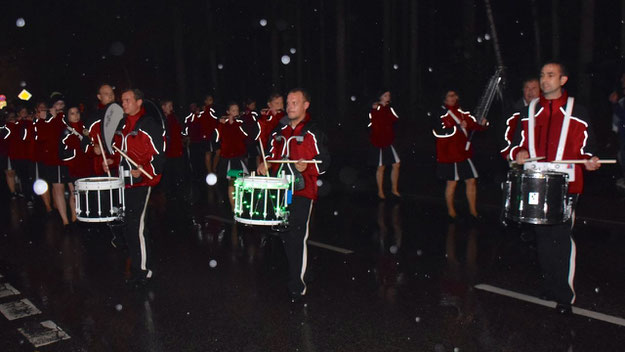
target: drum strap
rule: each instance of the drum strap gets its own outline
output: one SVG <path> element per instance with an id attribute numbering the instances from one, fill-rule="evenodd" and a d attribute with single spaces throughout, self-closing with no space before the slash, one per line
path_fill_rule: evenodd
<path id="1" fill-rule="evenodd" d="M 528 120 L 528 142 L 530 157 L 532 158 L 536 158 L 536 152 L 534 140 L 535 140 L 535 112 L 536 106 L 540 98 L 536 98 L 531 101 L 529 105 Z"/>
<path id="2" fill-rule="evenodd" d="M 574 98 L 570 96 L 567 100 L 567 104 L 562 125 L 560 137 L 556 156 L 555 160 L 562 160 L 564 150 L 566 143 L 572 111 L 574 103 Z"/>
<path id="3" fill-rule="evenodd" d="M 566 108 L 564 115 L 564 119 L 562 124 L 558 147 L 555 160 L 562 160 L 564 150 L 566 143 L 570 121 L 574 104 L 574 97 L 568 97 Z M 532 100 L 529 106 L 528 121 L 528 142 L 530 157 L 534 158 L 537 157 L 535 146 L 535 112 L 536 106 L 539 100 L 537 97 L 536 99 Z"/>
<path id="4" fill-rule="evenodd" d="M 465 135 L 466 136 L 468 136 L 468 133 L 466 129 L 461 126 L 461 122 L 459 118 L 450 110 L 448 110 L 448 112 L 452 118 L 453 118 L 457 125 L 458 125 Z"/>

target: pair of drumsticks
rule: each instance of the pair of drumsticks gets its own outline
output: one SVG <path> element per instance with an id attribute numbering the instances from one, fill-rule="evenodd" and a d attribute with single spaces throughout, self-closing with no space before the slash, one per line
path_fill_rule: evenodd
<path id="1" fill-rule="evenodd" d="M 267 161 L 265 157 L 265 154 L 263 145 L 261 140 L 259 138 L 259 143 L 261 151 L 261 154 L 265 168 L 266 172 L 266 176 L 269 177 L 269 171 L 267 163 L 296 163 L 301 162 L 307 164 L 317 164 L 323 162 L 319 160 L 271 160 Z"/>
<path id="2" fill-rule="evenodd" d="M 120 149 L 116 146 L 112 144 L 112 148 L 114 149 L 118 152 L 147 177 L 151 180 L 153 179 L 153 176 L 143 169 L 143 167 L 139 165 L 132 159 Z M 106 163 L 106 158 L 103 146 L 99 135 L 97 135 L 99 147 L 103 158 Z M 107 168 L 107 173 L 110 178 L 111 176 L 110 170 L 108 170 Z"/>

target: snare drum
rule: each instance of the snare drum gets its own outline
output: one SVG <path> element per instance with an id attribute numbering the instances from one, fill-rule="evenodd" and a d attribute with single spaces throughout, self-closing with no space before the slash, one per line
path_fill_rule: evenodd
<path id="1" fill-rule="evenodd" d="M 235 190 L 234 195 L 235 206 L 234 209 L 234 217 L 235 221 L 245 224 L 252 225 L 260 225 L 269 226 L 285 224 L 288 218 L 288 214 L 287 207 L 290 202 L 291 190 L 291 176 L 283 173 L 281 177 L 273 177 L 257 176 L 253 174 L 250 176 L 238 178 L 234 181 Z"/>
<path id="2" fill-rule="evenodd" d="M 503 185 L 504 215 L 507 219 L 523 223 L 540 224 L 559 224 L 567 221 L 571 218 L 572 206 L 568 194 L 568 175 L 563 173 L 548 171 L 525 170 L 513 169 L 508 172 L 507 180 Z"/>
<path id="3" fill-rule="evenodd" d="M 75 183 L 75 192 L 76 210 L 77 220 L 85 222 L 109 222 L 122 219 L 125 208 L 124 187 L 124 178 L 108 177 L 79 178 Z"/>

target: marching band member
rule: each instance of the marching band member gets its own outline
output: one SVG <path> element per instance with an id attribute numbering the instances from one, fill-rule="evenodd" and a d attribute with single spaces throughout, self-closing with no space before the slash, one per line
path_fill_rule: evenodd
<path id="1" fill-rule="evenodd" d="M 289 265 L 289 280 L 288 287 L 291 299 L 294 303 L 300 301 L 306 293 L 306 285 L 304 279 L 307 267 L 307 241 L 309 234 L 309 224 L 314 202 L 317 198 L 318 187 L 317 182 L 318 177 L 326 171 L 329 165 L 330 157 L 326 148 L 326 137 L 318 128 L 307 111 L 310 105 L 310 98 L 307 92 L 299 87 L 290 91 L 287 97 L 287 108 L 288 124 L 276 127 L 272 134 L 268 159 L 273 160 L 281 160 L 286 154 L 286 141 L 291 137 L 297 136 L 301 137 L 301 141 L 291 139 L 288 144 L 289 152 L 288 159 L 299 161 L 294 164 L 296 170 L 300 173 L 304 183 L 302 188 L 295 191 L 289 206 L 288 231 L 281 233 Z M 257 169 L 258 174 L 265 175 L 268 171 L 261 161 Z M 314 159 L 319 160 L 321 164 L 309 164 L 301 161 Z M 275 163 L 270 171 L 275 174 L 280 166 Z"/>
<path id="2" fill-rule="evenodd" d="M 218 174 L 220 179 L 228 179 L 228 195 L 232 209 L 234 209 L 234 200 L 233 196 L 234 188 L 234 180 L 227 174 L 231 169 L 242 170 L 244 174 L 248 173 L 247 165 L 245 160 L 247 151 L 245 142 L 249 134 L 244 130 L 243 121 L 239 119 L 239 107 L 237 103 L 232 102 L 227 105 L 226 116 L 222 117 L 219 121 L 217 142 L 219 142 L 221 151 L 218 169 Z"/>
<path id="3" fill-rule="evenodd" d="M 93 159 L 93 171 L 95 175 L 101 176 L 106 173 L 102 167 L 104 156 L 101 155 L 101 150 L 104 149 L 105 153 L 111 154 L 113 151 L 111 146 L 115 130 L 123 116 L 122 108 L 115 101 L 115 96 L 113 88 L 108 84 L 102 84 L 98 89 L 97 98 L 99 102 L 97 108 L 92 116 L 92 122 L 88 129 L 88 133 L 91 143 L 88 147 L 87 153 Z M 100 140 L 104 144 L 100 149 Z M 114 174 L 117 171 L 113 170 Z"/>
<path id="4" fill-rule="evenodd" d="M 433 129 L 433 133 L 436 138 L 437 172 L 438 177 L 446 181 L 445 197 L 449 220 L 455 220 L 457 215 L 454 205 L 455 190 L 459 180 L 464 180 L 466 187 L 466 196 L 468 201 L 471 217 L 478 218 L 476 205 L 476 180 L 478 173 L 472 161 L 473 149 L 468 138 L 470 130 L 481 131 L 487 129 L 488 121 L 484 118 L 481 124 L 477 123 L 476 119 L 467 112 L 462 110 L 459 105 L 459 98 L 455 90 L 450 90 L 445 93 L 443 109 L 439 119 L 439 126 Z"/>
<path id="5" fill-rule="evenodd" d="M 267 108 L 262 109 L 259 116 L 258 121 L 260 128 L 260 133 L 259 137 L 263 146 L 268 145 L 269 139 L 273 130 L 278 126 L 281 120 L 285 117 L 284 106 L 284 99 L 280 93 L 274 93 L 269 96 L 267 104 Z M 258 164 L 260 161 L 260 154 L 257 160 Z"/>
<path id="6" fill-rule="evenodd" d="M 85 128 L 84 124 L 81 120 L 80 112 L 77 107 L 71 107 L 68 111 L 68 118 L 67 127 L 62 131 L 60 140 L 59 151 L 62 163 L 68 168 L 69 178 L 67 184 L 69 191 L 69 200 L 71 219 L 72 223 L 76 222 L 76 209 L 74 189 L 74 183 L 77 179 L 91 176 L 93 172 L 93 167 L 91 158 L 87 154 L 87 148 L 89 145 L 89 137 L 82 134 L 82 132 Z M 62 217 L 67 215 L 62 213 L 59 208 Z"/>
<path id="7" fill-rule="evenodd" d="M 188 166 L 186 165 L 183 150 L 183 141 L 182 126 L 173 110 L 173 101 L 170 99 L 165 99 L 161 101 L 161 108 L 166 118 L 170 138 L 166 146 L 166 161 L 163 174 L 163 182 L 166 186 L 166 191 L 171 194 L 175 194 L 185 177 L 185 173 Z"/>
<path id="8" fill-rule="evenodd" d="M 45 139 L 48 128 L 47 124 L 48 112 L 48 108 L 46 102 L 40 102 L 36 104 L 37 108 L 35 119 L 33 124 L 35 135 L 33 159 L 35 163 L 35 178 L 40 179 L 50 185 L 52 181 L 51 176 L 54 173 L 49 170 L 50 167 L 44 163 L 44 157 L 47 150 L 46 140 Z M 44 204 L 46 211 L 48 214 L 52 212 L 51 199 L 51 193 L 49 187 L 46 187 L 45 192 L 40 195 Z"/>
<path id="9" fill-rule="evenodd" d="M 215 134 L 219 124 L 214 108 L 213 109 L 214 99 L 211 94 L 205 96 L 204 107 L 200 121 L 203 137 L 206 142 L 206 149 L 204 157 L 205 166 L 208 173 L 216 172 L 216 168 L 219 162 L 220 153 L 219 150 L 219 144 L 217 141 L 218 136 Z"/>
<path id="10" fill-rule="evenodd" d="M 394 126 L 398 120 L 398 116 L 390 105 L 391 95 L 391 91 L 384 91 L 378 97 L 380 100 L 373 105 L 369 115 L 370 141 L 374 148 L 373 159 L 377 167 L 376 174 L 376 179 L 378 190 L 378 198 L 385 199 L 383 188 L 384 172 L 387 165 L 392 165 L 391 178 L 392 187 L 390 192 L 397 197 L 401 197 L 398 191 L 398 181 L 400 165 L 400 159 L 393 145 L 395 137 Z"/>
<path id="11" fill-rule="evenodd" d="M 143 93 L 137 89 L 128 89 L 122 93 L 122 106 L 125 114 L 115 132 L 113 145 L 121 150 L 139 166 L 137 168 L 129 160 L 116 150 L 102 165 L 105 170 L 121 165 L 121 172 L 126 181 L 125 199 L 126 203 L 124 235 L 128 248 L 131 261 L 131 276 L 126 282 L 136 286 L 143 286 L 152 278 L 150 240 L 149 232 L 145 220 L 152 187 L 157 185 L 161 178 L 161 172 L 164 161 L 163 128 L 160 118 L 147 111 L 143 105 Z"/>
<path id="12" fill-rule="evenodd" d="M 256 163 L 256 159 L 259 154 L 258 147 L 258 140 L 261 132 L 258 120 L 259 114 L 255 111 L 256 107 L 256 101 L 250 98 L 247 98 L 245 104 L 245 112 L 240 117 L 243 123 L 243 128 L 248 134 L 245 142 L 247 151 L 246 163 Z M 253 167 L 250 165 L 254 169 L 257 164 Z"/>
<path id="13" fill-rule="evenodd" d="M 505 128 L 504 136 L 505 144 L 504 148 L 500 152 L 500 153 L 504 159 L 508 160 L 511 147 L 519 144 L 521 139 L 521 134 L 522 126 L 520 118 L 522 111 L 526 110 L 532 100 L 539 97 L 540 93 L 539 80 L 533 77 L 526 79 L 523 83 L 523 87 L 522 89 L 523 95 L 512 107 L 512 114 L 507 118 Z"/>
<path id="14" fill-rule="evenodd" d="M 519 164 L 524 164 L 527 158 L 545 157 L 540 162 L 550 162 L 556 160 L 566 160 L 585 159 L 584 168 L 589 171 L 597 170 L 600 166 L 598 158 L 592 155 L 588 148 L 589 130 L 587 110 L 573 99 L 563 87 L 568 80 L 568 75 L 565 66 L 558 62 L 548 62 L 542 66 L 540 74 L 540 85 L 542 94 L 531 102 L 522 119 L 522 138 L 520 144 L 510 150 L 509 159 L 514 160 Z M 571 313 L 571 306 L 575 301 L 574 281 L 576 258 L 576 246 L 571 234 L 574 223 L 574 214 L 568 222 L 556 225 L 535 225 L 538 256 L 544 279 L 544 296 L 557 302 L 557 311 L 562 314 Z M 572 207 L 574 211 L 577 200 L 583 189 L 583 173 L 581 164 L 575 164 L 573 174 L 574 180 L 570 181 L 568 190 Z"/>

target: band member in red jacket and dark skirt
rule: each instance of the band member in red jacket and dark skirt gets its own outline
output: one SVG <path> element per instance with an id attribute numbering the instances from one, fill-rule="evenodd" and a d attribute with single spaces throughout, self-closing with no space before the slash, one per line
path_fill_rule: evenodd
<path id="1" fill-rule="evenodd" d="M 85 127 L 81 119 L 80 111 L 77 107 L 73 107 L 68 110 L 68 119 L 66 128 L 62 131 L 59 148 L 59 153 L 63 166 L 67 167 L 69 176 L 67 184 L 70 196 L 69 201 L 71 223 L 76 222 L 76 209 L 74 189 L 74 182 L 78 179 L 88 177 L 93 174 L 93 164 L 91 159 L 87 153 L 87 147 L 90 141 L 89 136 L 83 134 Z M 64 221 L 67 219 L 66 209 L 58 209 Z"/>
<path id="2" fill-rule="evenodd" d="M 479 131 L 487 129 L 488 121 L 484 118 L 480 125 L 472 115 L 468 112 L 461 110 L 457 93 L 453 90 L 448 90 L 444 98 L 444 105 L 438 121 L 433 131 L 436 140 L 437 172 L 438 177 L 446 181 L 445 197 L 448 213 L 450 220 L 455 220 L 457 215 L 454 205 L 455 190 L 459 180 L 464 180 L 466 187 L 466 195 L 471 216 L 477 219 L 478 215 L 476 205 L 476 180 L 478 173 L 471 159 L 474 151 L 468 138 L 470 131 L 475 130 Z"/>
<path id="3" fill-rule="evenodd" d="M 246 140 L 249 134 L 244 130 L 243 123 L 239 118 L 239 105 L 231 101 L 227 106 L 226 116 L 220 118 L 218 130 L 218 142 L 220 142 L 221 154 L 218 169 L 218 175 L 220 180 L 228 179 L 228 196 L 233 210 L 234 208 L 234 200 L 233 196 L 234 188 L 234 180 L 227 174 L 231 169 L 240 170 L 247 175 L 248 171 L 246 161 L 247 150 L 246 147 Z"/>
<path id="4" fill-rule="evenodd" d="M 378 96 L 379 101 L 373 104 L 372 108 L 369 115 L 370 141 L 374 148 L 372 158 L 373 162 L 377 166 L 376 175 L 376 179 L 378 190 L 378 198 L 385 199 L 383 188 L 384 172 L 387 165 L 392 165 L 391 178 L 391 191 L 394 196 L 400 197 L 398 190 L 398 181 L 400 165 L 400 160 L 397 152 L 393 145 L 395 138 L 395 133 L 394 129 L 395 125 L 398 120 L 398 116 L 390 105 L 391 97 L 390 91 L 384 91 Z"/>

